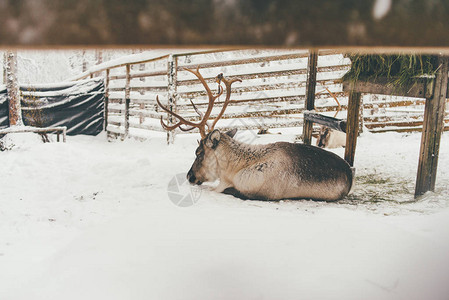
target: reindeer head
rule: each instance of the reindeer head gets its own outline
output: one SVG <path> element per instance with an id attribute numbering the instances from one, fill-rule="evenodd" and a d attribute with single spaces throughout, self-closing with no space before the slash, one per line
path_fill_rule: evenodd
<path id="1" fill-rule="evenodd" d="M 219 94 L 213 95 L 211 90 L 202 75 L 200 74 L 198 69 L 196 70 L 185 69 L 196 76 L 200 81 L 206 90 L 209 100 L 207 109 L 204 114 L 198 110 L 192 100 L 191 102 L 193 107 L 200 117 L 200 122 L 196 123 L 185 119 L 176 113 L 163 106 L 157 97 L 156 99 L 159 106 L 164 110 L 177 118 L 179 122 L 172 126 L 165 125 L 161 116 L 161 124 L 164 129 L 171 130 L 178 128 L 183 131 L 189 131 L 198 128 L 202 138 L 196 151 L 196 158 L 187 176 L 189 182 L 196 184 L 201 184 L 206 181 L 215 181 L 218 177 L 218 163 L 215 151 L 222 138 L 222 134 L 218 130 L 214 130 L 215 125 L 222 116 L 227 107 L 230 102 L 231 88 L 232 83 L 237 81 L 242 82 L 238 78 L 227 80 L 221 73 L 214 79 L 219 85 Z M 222 81 L 226 87 L 226 97 L 224 101 L 223 106 L 220 112 L 210 125 L 208 122 L 216 99 L 224 92 L 221 86 Z M 236 129 L 226 133 L 227 136 L 232 138 L 235 135 Z M 186 129 L 183 125 L 189 126 Z"/>
<path id="2" fill-rule="evenodd" d="M 200 185 L 204 182 L 209 182 L 214 181 L 219 178 L 219 173 L 221 162 L 224 160 L 220 153 L 216 151 L 223 139 L 233 138 L 237 131 L 237 128 L 227 132 L 223 135 L 219 130 L 215 130 L 207 134 L 205 138 L 200 141 L 195 153 L 196 158 L 187 175 L 187 179 L 191 183 Z"/>

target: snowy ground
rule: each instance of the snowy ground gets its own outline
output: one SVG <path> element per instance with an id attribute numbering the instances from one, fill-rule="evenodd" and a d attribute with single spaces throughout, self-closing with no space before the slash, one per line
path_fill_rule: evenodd
<path id="1" fill-rule="evenodd" d="M 197 203 L 189 207 L 178 207 L 169 199 L 168 184 L 176 174 L 187 172 L 193 162 L 197 135 L 178 136 L 174 146 L 165 146 L 165 136 L 155 137 L 147 142 L 130 141 L 108 143 L 104 137 L 68 137 L 67 143 L 40 144 L 35 137 L 28 135 L 12 137 L 20 147 L 0 153 L 0 278 L 0 299 L 310 299 L 448 299 L 449 293 L 449 136 L 446 132 L 442 138 L 436 193 L 427 194 L 417 201 L 413 199 L 420 134 L 365 134 L 359 139 L 356 157 L 357 185 L 353 195 L 337 203 L 302 201 L 284 201 L 276 202 L 244 201 L 210 191 L 206 186 L 193 195 Z M 262 143 L 280 140 L 292 141 L 296 136 L 286 131 L 281 135 L 273 134 L 261 136 L 253 142 Z M 189 194 L 190 188 L 183 185 L 179 192 Z M 244 139 L 252 138 L 247 132 L 237 137 Z M 343 148 L 335 153 L 343 155 Z"/>

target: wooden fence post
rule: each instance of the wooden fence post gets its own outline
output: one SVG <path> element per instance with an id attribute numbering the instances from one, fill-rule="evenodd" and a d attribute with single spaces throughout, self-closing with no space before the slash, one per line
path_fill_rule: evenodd
<path id="1" fill-rule="evenodd" d="M 7 85 L 6 84 L 7 76 L 7 71 L 6 64 L 8 55 L 8 51 L 5 51 L 3 55 L 3 84 Z"/>
<path id="2" fill-rule="evenodd" d="M 361 96 L 359 102 L 360 102 L 359 107 L 359 127 L 358 136 L 361 133 L 363 133 L 364 125 L 364 105 L 363 96 Z"/>
<path id="3" fill-rule="evenodd" d="M 435 187 L 439 151 L 441 135 L 444 127 L 445 105 L 447 95 L 448 73 L 448 57 L 438 56 L 439 67 L 436 74 L 434 85 L 434 92 L 432 96 L 426 99 L 422 134 L 419 160 L 415 192 L 415 198 L 429 191 L 434 191 Z"/>
<path id="4" fill-rule="evenodd" d="M 104 129 L 106 132 L 107 135 L 108 119 L 108 114 L 109 96 L 109 85 L 110 79 L 109 77 L 110 73 L 110 69 L 107 69 L 106 71 L 105 90 L 104 110 Z"/>
<path id="5" fill-rule="evenodd" d="M 21 104 L 20 93 L 17 76 L 17 52 L 13 51 L 7 51 L 6 54 L 5 70 L 4 72 L 6 77 L 5 81 L 9 100 L 9 122 L 10 126 L 19 126 L 23 125 Z"/>
<path id="6" fill-rule="evenodd" d="M 129 119 L 130 99 L 130 66 L 128 63 L 126 66 L 126 74 L 125 93 L 125 133 L 123 138 L 122 139 L 122 140 L 126 138 L 128 136 L 129 132 Z"/>
<path id="7" fill-rule="evenodd" d="M 172 55 L 168 56 L 168 108 L 172 111 L 177 112 L 177 106 L 176 108 L 177 103 L 176 98 L 177 100 L 177 57 Z M 173 129 L 172 131 L 167 131 L 167 144 L 174 144 L 175 132 Z M 167 114 L 168 118 L 167 123 L 170 126 L 176 123 L 175 117 L 170 114 Z"/>
<path id="8" fill-rule="evenodd" d="M 316 50 L 311 50 L 309 55 L 308 62 L 308 69 L 307 78 L 306 93 L 305 110 L 314 110 L 315 104 L 316 77 L 317 73 L 317 69 L 318 51 Z M 304 120 L 303 125 L 303 140 L 304 144 L 311 144 L 312 133 L 313 127 L 313 122 L 308 120 Z"/>
<path id="9" fill-rule="evenodd" d="M 349 163 L 352 168 L 354 164 L 354 162 L 356 145 L 359 128 L 359 121 L 360 105 L 361 93 L 350 90 L 349 94 L 348 105 L 346 133 L 345 160 Z"/>

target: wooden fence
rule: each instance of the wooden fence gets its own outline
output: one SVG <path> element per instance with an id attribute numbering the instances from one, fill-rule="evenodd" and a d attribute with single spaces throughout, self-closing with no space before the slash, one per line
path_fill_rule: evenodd
<path id="1" fill-rule="evenodd" d="M 222 119 L 217 124 L 217 128 L 228 129 L 236 127 L 240 129 L 263 129 L 287 127 L 298 127 L 298 134 L 302 128 L 307 76 L 308 51 L 294 50 L 225 50 L 217 51 L 182 52 L 112 65 L 89 72 L 78 79 L 96 76 L 104 76 L 106 85 L 105 128 L 110 136 L 146 138 L 157 132 L 165 132 L 159 123 L 161 115 L 168 124 L 176 122 L 158 107 L 155 100 L 158 95 L 161 102 L 190 120 L 198 120 L 197 116 L 189 100 L 193 100 L 200 110 L 204 110 L 208 103 L 206 92 L 195 76 L 185 70 L 199 67 L 201 73 L 212 89 L 216 90 L 215 75 L 222 73 L 229 78 L 242 78 L 242 83 L 234 83 L 230 104 Z M 374 132 L 422 130 L 424 99 L 370 95 L 363 98 L 362 120 L 365 127 Z M 315 109 L 319 112 L 333 116 L 337 108 L 336 102 L 327 89 L 338 98 L 342 108 L 336 117 L 346 118 L 348 98 L 342 88 L 341 77 L 350 68 L 350 60 L 340 53 L 328 50 L 320 50 L 318 61 Z M 215 118 L 221 108 L 222 100 L 219 98 L 210 118 Z M 175 133 L 167 133 L 168 142 L 173 142 Z M 449 128 L 449 120 L 446 116 L 445 122 Z"/>

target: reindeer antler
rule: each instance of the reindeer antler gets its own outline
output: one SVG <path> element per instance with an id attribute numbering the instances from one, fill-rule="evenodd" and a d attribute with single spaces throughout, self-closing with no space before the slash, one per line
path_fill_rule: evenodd
<path id="1" fill-rule="evenodd" d="M 186 69 L 185 70 L 195 75 L 199 79 L 206 91 L 208 96 L 209 100 L 208 106 L 204 114 L 196 107 L 192 100 L 190 100 L 193 107 L 201 119 L 199 123 L 192 122 L 185 119 L 176 113 L 162 105 L 156 96 L 156 100 L 159 106 L 165 111 L 177 118 L 179 122 L 171 126 L 169 126 L 163 122 L 163 118 L 161 115 L 161 124 L 164 129 L 169 131 L 178 128 L 183 131 L 189 131 L 198 128 L 200 132 L 201 137 L 205 138 L 207 134 L 206 131 L 206 125 L 209 133 L 214 129 L 215 125 L 222 116 L 224 112 L 230 101 L 231 90 L 231 86 L 234 82 L 242 80 L 238 79 L 228 80 L 224 78 L 222 73 L 216 77 L 216 81 L 219 85 L 219 91 L 217 95 L 214 95 L 203 77 L 200 73 L 198 67 L 196 70 Z M 211 126 L 209 125 L 208 120 L 210 116 L 216 99 L 223 94 L 223 89 L 221 85 L 222 80 L 226 87 L 226 98 L 223 106 L 220 112 L 213 122 Z M 186 125 L 191 126 L 187 128 L 183 128 L 182 125 Z"/>
<path id="2" fill-rule="evenodd" d="M 216 77 L 216 81 L 220 83 L 222 81 L 223 81 L 226 87 L 226 98 L 221 111 L 220 112 L 217 117 L 212 124 L 210 131 L 214 130 L 215 125 L 222 116 L 227 107 L 230 102 L 231 88 L 232 83 L 237 82 L 242 82 L 242 80 L 238 78 L 233 79 L 229 81 L 223 75 L 223 73 L 221 73 Z"/>
<path id="3" fill-rule="evenodd" d="M 335 94 L 333 94 L 326 86 L 325 88 L 329 94 L 333 97 L 336 102 L 338 106 L 337 110 L 334 116 L 334 118 L 337 116 L 341 109 L 341 106 L 339 101 Z"/>

